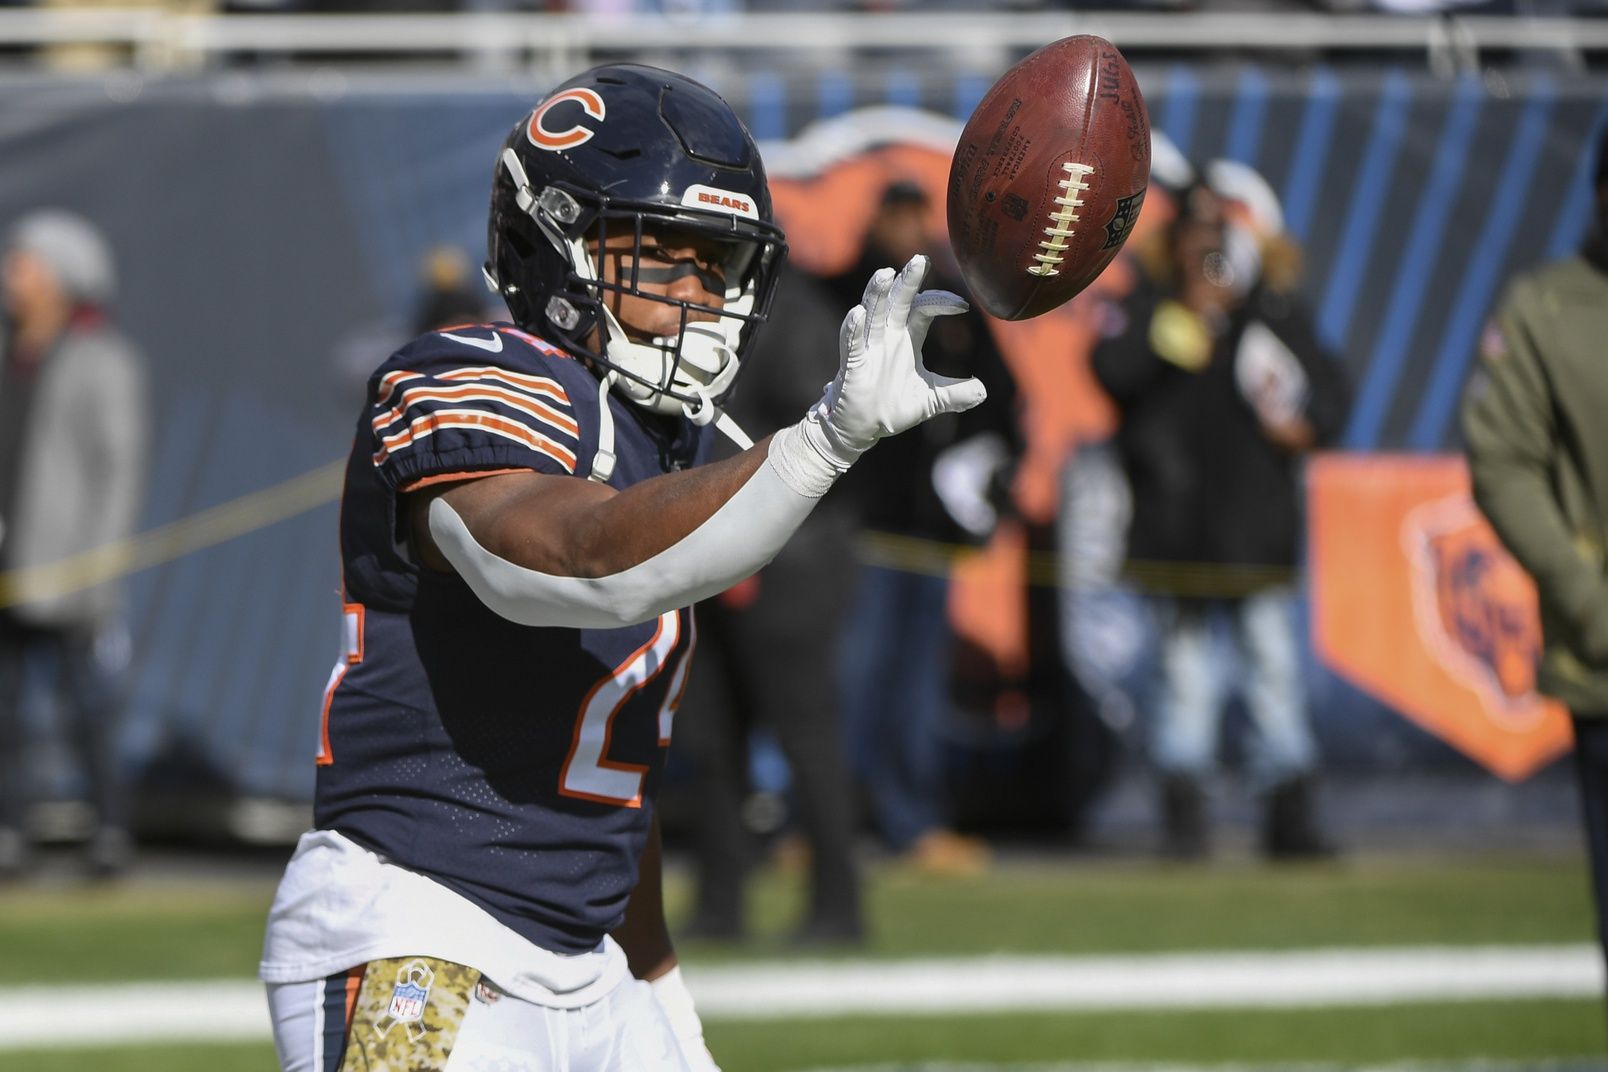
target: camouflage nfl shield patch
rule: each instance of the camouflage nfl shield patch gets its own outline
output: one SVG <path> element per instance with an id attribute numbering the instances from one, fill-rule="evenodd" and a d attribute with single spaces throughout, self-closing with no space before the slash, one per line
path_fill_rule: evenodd
<path id="1" fill-rule="evenodd" d="M 478 970 L 433 958 L 409 957 L 370 962 L 354 1007 L 341 1070 L 345 1072 L 435 1072 L 446 1066 L 472 995 L 481 980 Z"/>

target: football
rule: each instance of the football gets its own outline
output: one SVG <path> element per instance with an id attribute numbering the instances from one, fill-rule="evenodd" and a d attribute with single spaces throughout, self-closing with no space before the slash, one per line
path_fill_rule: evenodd
<path id="1" fill-rule="evenodd" d="M 989 314 L 1008 321 L 1031 318 L 1058 307 L 1087 287 L 1112 260 L 1133 228 L 1145 196 L 1150 167 L 1150 130 L 1145 105 L 1129 65 L 1116 47 L 1102 37 L 1079 34 L 1042 47 L 1006 71 L 983 98 L 964 127 L 950 168 L 947 203 L 950 242 L 973 299 Z"/>

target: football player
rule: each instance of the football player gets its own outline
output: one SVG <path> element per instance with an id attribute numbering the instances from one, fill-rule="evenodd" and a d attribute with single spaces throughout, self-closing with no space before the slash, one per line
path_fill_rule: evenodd
<path id="1" fill-rule="evenodd" d="M 651 67 L 610 64 L 564 83 L 511 131 L 496 160 L 486 273 L 514 320 L 427 333 L 386 360 L 371 377 L 342 500 L 345 648 L 325 694 L 314 829 L 301 838 L 270 913 L 263 962 L 280 1061 L 285 1070 L 682 1070 L 714 1067 L 664 927 L 653 799 L 696 634 L 690 605 L 748 576 L 770 559 L 835 480 L 879 439 L 982 401 L 982 385 L 928 374 L 918 356 L 931 319 L 964 309 L 954 294 L 920 291 L 926 260 L 877 272 L 841 327 L 840 370 L 808 415 L 732 458 L 704 465 L 715 426 L 741 436 L 719 408 L 764 318 L 784 249 L 755 143 L 724 101 L 697 82 Z"/>

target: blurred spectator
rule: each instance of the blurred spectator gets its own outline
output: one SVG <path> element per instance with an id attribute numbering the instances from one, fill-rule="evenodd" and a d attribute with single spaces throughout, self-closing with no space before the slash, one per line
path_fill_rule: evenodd
<path id="1" fill-rule="evenodd" d="M 24 217 L 9 234 L 0 275 L 5 319 L 0 351 L 0 571 L 11 573 L 71 558 L 128 537 L 136 518 L 146 466 L 148 421 L 141 360 L 132 345 L 109 325 L 104 310 L 116 287 L 112 254 L 98 230 L 74 214 L 47 209 Z M 25 819 L 39 787 L 29 759 L 36 704 L 62 708 L 69 718 L 68 738 L 89 788 L 97 825 L 90 846 L 91 865 L 102 874 L 121 870 L 131 856 L 126 795 L 116 747 L 121 699 L 120 671 L 127 665 L 127 635 L 119 617 L 120 587 L 115 581 L 88 586 L 69 577 L 31 586 L 19 598 L 13 585 L 0 603 L 0 874 L 20 871 L 26 854 Z"/>
<path id="2" fill-rule="evenodd" d="M 376 353 L 388 353 L 429 331 L 503 318 L 505 313 L 483 284 L 478 270 L 472 269 L 469 255 L 461 248 L 447 243 L 429 247 L 418 261 L 419 289 L 405 317 L 387 317 L 358 327 L 337 341 L 332 358 L 341 388 L 340 399 L 346 410 L 363 397 Z"/>
<path id="3" fill-rule="evenodd" d="M 1151 733 L 1152 757 L 1161 775 L 1167 853 L 1184 859 L 1209 851 L 1206 786 L 1214 767 L 1229 682 L 1215 650 L 1220 619 L 1228 625 L 1243 667 L 1242 693 L 1256 733 L 1249 759 L 1254 784 L 1267 795 L 1262 848 L 1275 857 L 1323 854 L 1331 849 L 1316 823 L 1312 785 L 1319 758 L 1308 723 L 1295 604 L 1296 568 L 1301 546 L 1301 455 L 1331 439 L 1342 427 L 1345 403 L 1335 364 L 1321 349 L 1293 292 L 1294 250 L 1274 236 L 1281 227 L 1276 200 L 1254 171 L 1221 161 L 1180 194 L 1178 216 L 1152 252 L 1146 278 L 1127 300 L 1104 310 L 1103 338 L 1092 357 L 1094 373 L 1122 411 L 1117 445 L 1133 493 L 1127 571 L 1152 597 L 1162 644 L 1160 694 Z"/>
<path id="4" fill-rule="evenodd" d="M 84 40 L 55 42 L 41 46 L 39 54 L 45 65 L 56 71 L 72 74 L 96 73 L 127 65 L 134 61 L 136 50 L 127 45 L 111 41 Z M 155 8 L 179 15 L 211 15 L 216 6 L 213 0 L 35 0 L 33 5 L 51 11 L 100 12 L 113 19 L 120 14 L 140 15 Z"/>
<path id="5" fill-rule="evenodd" d="M 1123 732 L 1137 721 L 1134 698 L 1147 649 L 1148 617 L 1143 600 L 1122 577 L 1132 506 L 1130 491 L 1116 447 L 1110 442 L 1080 443 L 1062 468 L 1056 531 L 1060 658 L 1097 713 L 1113 731 Z"/>
<path id="6" fill-rule="evenodd" d="M 468 256 L 461 248 L 448 245 L 438 245 L 426 251 L 420 266 L 422 289 L 416 300 L 408 338 L 439 329 L 482 322 L 492 315 L 488 293 L 477 272 L 472 272 Z"/>
<path id="7" fill-rule="evenodd" d="M 743 884 L 756 852 L 742 821 L 751 732 L 760 727 L 774 736 L 787 760 L 810 879 L 807 914 L 794 936 L 803 945 L 858 943 L 863 934 L 859 875 L 854 853 L 855 819 L 852 788 L 843 745 L 835 654 L 848 597 L 843 571 L 852 559 L 856 520 L 851 499 L 837 490 L 829 493 L 769 565 L 748 582 L 699 608 L 699 657 L 676 728 L 678 744 L 697 762 L 697 893 L 689 937 L 733 940 L 744 934 Z M 770 428 L 812 405 L 835 370 L 839 321 L 846 310 L 809 278 L 788 271 L 780 283 L 757 361 L 746 367 L 730 412 L 746 429 Z"/>
<path id="8" fill-rule="evenodd" d="M 1136 703 L 1148 650 L 1149 618 L 1145 602 L 1123 575 L 1133 508 L 1131 492 L 1115 442 L 1108 441 L 1080 441 L 1063 464 L 1056 525 L 1056 560 L 1062 661 L 1105 722 L 1116 731 L 1125 731 L 1137 721 Z M 1152 130 L 1150 188 L 1174 199 L 1195 181 L 1195 167 L 1163 131 Z M 1119 323 L 1125 314 L 1113 307 L 1103 309 L 1109 324 Z M 1165 265 L 1152 263 L 1152 275 L 1165 275 Z M 1150 259 L 1165 258 L 1165 250 L 1152 250 Z"/>
<path id="9" fill-rule="evenodd" d="M 922 353 L 927 369 L 945 376 L 978 376 L 988 389 L 988 401 L 965 414 L 936 417 L 913 435 L 883 441 L 846 476 L 841 493 L 855 497 L 865 534 L 883 545 L 897 565 L 864 564 L 842 639 L 843 704 L 851 755 L 878 829 L 891 848 L 919 867 L 936 871 L 973 872 L 986 864 L 986 846 L 950 830 L 939 731 L 949 704 L 948 553 L 955 543 L 984 540 L 994 526 L 1010 466 L 1020 452 L 1014 384 L 982 316 L 974 311 L 936 319 Z M 895 182 L 885 190 L 856 264 L 824 282 L 840 310 L 860 302 L 865 281 L 874 271 L 935 247 L 926 225 L 930 205 L 924 191 L 912 182 Z M 936 259 L 927 287 L 963 292 L 959 281 L 945 278 Z"/>
<path id="10" fill-rule="evenodd" d="M 1608 425 L 1602 417 L 1608 402 L 1608 365 L 1604 362 L 1603 341 L 1608 325 L 1608 127 L 1597 138 L 1592 228 L 1578 255 L 1520 276 L 1511 283 L 1480 343 L 1480 365 L 1466 392 L 1461 413 L 1476 501 L 1505 545 L 1536 582 L 1545 645 L 1537 675 L 1539 689 L 1566 704 L 1574 723 L 1576 761 L 1592 872 L 1599 937 L 1608 956 L 1608 567 L 1604 567 L 1608 546 Z"/>

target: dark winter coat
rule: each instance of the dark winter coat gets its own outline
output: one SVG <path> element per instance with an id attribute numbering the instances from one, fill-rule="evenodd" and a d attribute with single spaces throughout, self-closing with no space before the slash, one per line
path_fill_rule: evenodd
<path id="1" fill-rule="evenodd" d="M 1270 440 L 1242 385 L 1246 332 L 1272 335 L 1306 381 L 1298 409 L 1312 425 L 1318 447 L 1330 443 L 1342 428 L 1348 399 L 1335 361 L 1322 351 L 1303 311 L 1292 297 L 1265 290 L 1256 291 L 1219 325 L 1206 357 L 1193 369 L 1158 353 L 1160 334 L 1183 309 L 1153 287 L 1143 287 L 1121 304 L 1105 309 L 1104 337 L 1092 357 L 1093 372 L 1122 412 L 1116 441 L 1132 491 L 1133 513 L 1128 543 L 1129 571 L 1146 589 L 1181 596 L 1234 597 L 1289 580 L 1300 557 L 1303 530 L 1302 458 Z"/>

